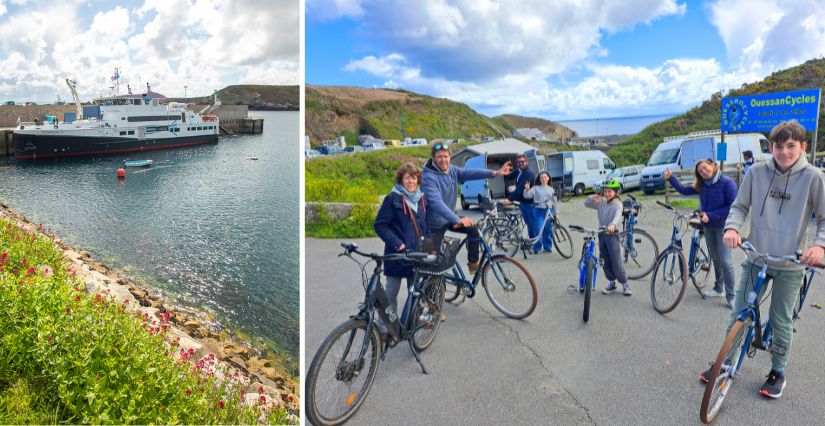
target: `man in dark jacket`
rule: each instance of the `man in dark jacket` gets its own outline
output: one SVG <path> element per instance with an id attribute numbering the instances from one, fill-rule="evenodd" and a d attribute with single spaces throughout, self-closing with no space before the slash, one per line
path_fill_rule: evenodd
<path id="1" fill-rule="evenodd" d="M 527 158 L 524 154 L 520 154 L 517 158 L 517 169 L 507 176 L 515 178 L 515 187 L 510 192 L 507 198 L 503 203 L 508 204 L 515 202 L 520 202 L 519 207 L 530 238 L 534 238 L 538 232 L 535 222 L 535 215 L 531 199 L 524 198 L 524 193 L 525 183 L 534 184 L 535 176 L 534 172 L 529 167 Z"/>
<path id="2" fill-rule="evenodd" d="M 458 186 L 466 181 L 483 179 L 509 174 L 511 167 L 509 161 L 498 170 L 494 171 L 483 169 L 466 169 L 450 164 L 451 153 L 447 143 L 437 143 L 432 147 L 431 158 L 425 164 L 423 168 L 423 180 L 422 189 L 430 205 L 430 210 L 427 217 L 433 243 L 435 247 L 439 247 L 447 229 L 468 235 L 467 245 L 468 253 L 468 269 L 472 274 L 478 269 L 479 259 L 480 235 L 471 218 L 467 217 L 460 217 L 454 212 L 458 196 Z"/>

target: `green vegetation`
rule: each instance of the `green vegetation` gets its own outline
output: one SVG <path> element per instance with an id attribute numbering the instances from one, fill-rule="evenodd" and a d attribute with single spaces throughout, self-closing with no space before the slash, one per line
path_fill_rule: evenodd
<path id="1" fill-rule="evenodd" d="M 699 209 L 699 198 L 678 198 L 676 199 L 671 199 L 670 203 L 673 207 L 677 207 L 677 208 L 694 210 Z"/>
<path id="2" fill-rule="evenodd" d="M 294 111 L 300 110 L 300 95 L 299 86 L 251 85 L 231 85 L 219 90 L 218 95 L 223 105 L 249 105 L 250 110 L 271 110 Z M 210 93 L 210 96 L 190 97 L 184 100 L 191 103 L 211 104 L 213 100 Z M 174 100 L 183 102 L 184 98 L 171 98 Z"/>
<path id="3" fill-rule="evenodd" d="M 717 93 L 700 105 L 679 116 L 649 126 L 637 134 L 619 144 L 607 153 L 620 166 L 645 163 L 652 152 L 665 136 L 674 136 L 696 131 L 720 129 L 721 94 Z M 739 89 L 731 90 L 727 96 L 743 96 L 756 94 L 787 91 L 821 87 L 825 84 L 825 59 L 815 59 L 798 66 L 776 72 L 757 83 L 745 84 Z M 825 140 L 825 126 L 819 126 L 818 142 Z M 820 123 L 825 117 L 820 110 Z"/>
<path id="4" fill-rule="evenodd" d="M 343 220 L 334 220 L 329 214 L 324 211 L 319 212 L 318 219 L 313 222 L 307 223 L 305 230 L 306 236 L 317 238 L 367 238 L 376 236 L 373 226 L 377 211 L 377 206 L 374 204 L 367 204 L 359 203 L 353 205 L 350 216 Z"/>
<path id="5" fill-rule="evenodd" d="M 216 378 L 215 358 L 211 355 L 196 361 L 193 351 L 166 344 L 163 338 L 169 326 L 170 313 L 159 314 L 157 321 L 146 315 L 141 319 L 127 312 L 126 308 L 107 293 L 87 294 L 84 285 L 62 258 L 62 251 L 47 237 L 17 228 L 4 219 L 0 220 L 0 326 L 0 423 L 167 424 L 217 423 L 222 424 L 283 423 L 287 421 L 285 411 L 268 409 L 263 405 L 248 407 L 242 404 L 242 393 L 247 379 L 240 375 Z"/>

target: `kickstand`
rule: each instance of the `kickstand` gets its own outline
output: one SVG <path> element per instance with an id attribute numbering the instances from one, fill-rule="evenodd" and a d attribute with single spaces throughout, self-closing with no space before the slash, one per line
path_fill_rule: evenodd
<path id="1" fill-rule="evenodd" d="M 411 338 L 409 341 L 408 339 L 410 349 L 414 356 L 416 360 L 419 364 L 422 370 L 423 375 L 424 374 L 428 374 L 428 373 L 421 360 L 420 356 L 413 346 Z"/>

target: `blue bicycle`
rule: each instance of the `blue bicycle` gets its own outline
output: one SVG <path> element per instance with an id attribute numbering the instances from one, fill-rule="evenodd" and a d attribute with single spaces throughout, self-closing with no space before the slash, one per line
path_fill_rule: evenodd
<path id="1" fill-rule="evenodd" d="M 700 412 L 700 418 L 706 425 L 714 420 L 734 383 L 734 378 L 741 368 L 746 356 L 751 359 L 755 354 L 757 349 L 770 351 L 773 337 L 773 332 L 770 319 L 762 320 L 760 316 L 760 297 L 766 284 L 768 261 L 777 262 L 789 261 L 800 264 L 799 258 L 803 252 L 797 251 L 796 256 L 775 256 L 758 252 L 750 242 L 743 241 L 741 248 L 763 262 L 752 290 L 747 295 L 748 306 L 739 311 L 736 321 L 729 331 L 713 365 L 703 397 Z M 820 273 L 816 268 L 823 268 L 822 264 L 815 267 L 806 266 L 803 282 L 794 311 L 793 320 L 797 320 L 799 312 L 803 306 L 815 273 Z"/>
<path id="2" fill-rule="evenodd" d="M 640 279 L 652 272 L 659 254 L 659 247 L 651 235 L 645 231 L 636 227 L 638 215 L 642 208 L 642 204 L 631 194 L 626 194 L 627 199 L 623 201 L 623 231 L 619 234 L 621 254 L 628 279 Z"/>
<path id="3" fill-rule="evenodd" d="M 584 240 L 584 244 L 582 248 L 582 254 L 578 266 L 580 273 L 579 278 L 578 291 L 584 295 L 583 321 L 587 322 L 589 319 L 591 297 L 595 287 L 597 271 L 598 273 L 599 260 L 595 253 L 595 243 L 596 235 L 605 231 L 607 227 L 601 227 L 597 230 L 593 230 L 577 225 L 570 225 L 570 229 L 577 232 L 585 233 Z M 577 289 L 572 284 L 570 288 L 574 293 Z"/>

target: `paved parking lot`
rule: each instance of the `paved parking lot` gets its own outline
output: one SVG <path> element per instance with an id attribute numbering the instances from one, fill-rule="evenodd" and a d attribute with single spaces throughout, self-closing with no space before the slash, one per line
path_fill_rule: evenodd
<path id="1" fill-rule="evenodd" d="M 649 278 L 632 282 L 633 296 L 594 294 L 589 323 L 581 322 L 582 297 L 566 293 L 567 286 L 578 279 L 576 264 L 582 234 L 573 233 L 575 258 L 566 260 L 555 254 L 539 254 L 524 261 L 539 285 L 539 304 L 534 314 L 525 320 L 509 320 L 495 310 L 483 291 L 459 306 L 447 305 L 447 319 L 432 346 L 421 356 L 430 373 L 424 376 L 406 346 L 400 345 L 387 354 L 368 397 L 351 424 L 518 424 L 687 425 L 699 423 L 698 412 L 704 387 L 697 381 L 698 375 L 716 355 L 723 338 L 723 327 L 729 312 L 722 298 L 703 301 L 690 284 L 681 305 L 666 317 L 658 314 L 650 307 Z M 770 367 L 770 354 L 760 352 L 748 362 L 715 425 L 762 424 L 821 425 L 825 416 L 825 377 L 824 310 L 812 308 L 810 303 L 825 303 L 822 276 L 815 283 L 801 319 L 796 323 L 797 332 L 788 371 L 788 386 L 782 400 L 767 400 L 756 393 Z M 340 251 L 339 240 L 306 240 L 306 363 L 307 367 L 325 335 L 355 312 L 363 296 L 357 266 L 347 259 L 335 257 Z M 652 234 L 662 249 L 669 242 L 672 216 L 649 200 L 639 226 Z M 562 223 L 596 226 L 595 212 L 582 207 L 582 199 L 559 204 Z M 377 238 L 356 241 L 365 250 L 380 251 L 383 246 Z M 734 256 L 738 280 L 742 254 L 738 250 Z M 601 272 L 598 279 L 599 289 L 606 284 Z"/>

